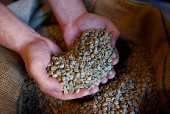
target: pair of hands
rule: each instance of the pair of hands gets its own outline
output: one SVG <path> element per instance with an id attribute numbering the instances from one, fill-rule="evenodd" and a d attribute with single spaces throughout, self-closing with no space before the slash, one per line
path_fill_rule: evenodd
<path id="1" fill-rule="evenodd" d="M 25 63 L 26 68 L 30 76 L 34 79 L 41 89 L 44 92 L 54 97 L 65 100 L 79 98 L 89 95 L 98 91 L 98 86 L 96 86 L 90 90 L 86 89 L 81 89 L 79 93 L 70 93 L 66 95 L 62 92 L 63 88 L 55 78 L 49 76 L 46 70 L 46 68 L 51 58 L 51 52 L 53 51 L 59 54 L 61 51 L 59 47 L 57 45 L 47 38 L 42 36 L 37 37 L 33 38 L 33 39 L 35 39 L 27 43 L 21 51 L 20 53 Z M 63 33 L 64 39 L 68 48 L 71 44 L 71 43 L 78 34 L 89 29 L 105 29 L 109 30 L 112 34 L 113 36 L 111 40 L 111 43 L 114 48 L 115 46 L 116 41 L 119 36 L 119 31 L 109 19 L 93 14 L 86 12 L 77 17 L 74 21 L 73 21 L 61 26 Z M 113 73 L 104 78 L 103 78 L 101 83 L 106 83 L 108 79 L 112 79 L 115 75 L 115 72 L 113 68 Z M 117 57 L 113 59 L 113 65 L 117 64 L 119 60 L 119 56 L 117 56 Z"/>

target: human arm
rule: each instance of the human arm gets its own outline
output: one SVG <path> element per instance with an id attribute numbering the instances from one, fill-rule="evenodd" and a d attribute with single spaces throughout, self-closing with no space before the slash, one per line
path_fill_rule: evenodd
<path id="1" fill-rule="evenodd" d="M 20 54 L 24 61 L 28 72 L 36 81 L 41 87 L 45 86 L 49 89 L 53 87 L 49 87 L 53 84 L 48 84 L 48 80 L 46 84 L 45 85 L 43 77 L 44 78 L 48 78 L 47 75 L 40 77 L 38 73 L 42 71 L 45 75 L 46 68 L 51 57 L 50 56 L 52 51 L 58 52 L 62 52 L 61 51 L 53 42 L 46 38 L 40 35 L 21 20 L 7 8 L 7 7 L 0 3 L 0 45 L 1 45 L 19 54 Z M 37 68 L 39 63 L 37 62 L 38 58 L 40 62 L 41 61 L 47 60 L 43 63 L 40 63 L 44 65 L 39 67 L 40 68 Z M 40 53 L 45 54 L 47 55 L 42 57 L 41 57 Z M 48 79 L 53 81 L 52 83 L 55 82 L 57 82 L 50 78 Z M 38 70 L 37 71 L 37 74 L 35 71 L 34 69 Z M 56 89 L 61 91 L 60 88 L 58 88 Z"/>

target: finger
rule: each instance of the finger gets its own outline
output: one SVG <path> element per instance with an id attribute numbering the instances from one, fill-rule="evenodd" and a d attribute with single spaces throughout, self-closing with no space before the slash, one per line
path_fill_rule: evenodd
<path id="1" fill-rule="evenodd" d="M 112 35 L 112 37 L 111 41 L 112 47 L 115 47 L 116 41 L 118 38 L 120 34 L 118 29 L 117 28 L 110 20 L 106 18 L 105 20 L 106 28 L 106 29 L 110 31 Z"/>
<path id="2" fill-rule="evenodd" d="M 88 95 L 98 92 L 99 89 L 98 86 L 96 86 L 91 89 L 90 90 L 86 89 L 83 88 L 82 90 L 81 88 L 79 93 L 71 93 L 65 94 L 62 92 L 58 92 L 45 89 L 41 89 L 44 90 L 42 91 L 49 94 L 50 95 L 59 99 L 65 100 L 69 100 L 79 98 L 81 98 Z"/>
<path id="3" fill-rule="evenodd" d="M 107 77 L 109 79 L 110 79 L 114 78 L 116 73 L 115 72 L 113 68 L 112 70 L 112 74 L 108 74 Z"/>
<path id="4" fill-rule="evenodd" d="M 62 87 L 59 83 L 58 80 L 52 77 L 50 77 L 46 70 L 47 65 L 48 63 L 41 60 L 45 60 L 44 59 L 43 57 L 42 59 L 40 55 L 39 59 L 36 59 L 31 62 L 35 63 L 30 66 L 30 71 L 32 71 L 28 73 L 34 78 L 34 79 L 39 86 L 41 88 L 42 88 L 54 91 L 62 91 L 63 88 Z M 48 55 L 49 57 L 46 58 L 50 58 L 50 54 L 49 52 Z"/>
<path id="5" fill-rule="evenodd" d="M 98 92 L 99 88 L 97 85 L 96 86 L 92 88 L 88 91 L 90 91 L 90 95 L 91 94 Z"/>
<path id="6" fill-rule="evenodd" d="M 35 74 L 34 79 L 42 90 L 42 88 L 45 89 L 46 89 L 54 91 L 62 91 L 63 90 L 63 86 L 60 85 L 58 80 L 54 78 L 49 76 L 49 74 L 45 71 L 47 70 L 39 67 L 40 68 L 39 71 L 34 74 L 34 76 Z"/>
<path id="7" fill-rule="evenodd" d="M 64 40 L 68 49 L 69 48 L 71 47 L 71 42 L 74 41 L 75 37 L 76 39 L 76 35 L 80 34 L 79 31 L 72 31 L 71 30 L 72 34 L 68 36 L 67 34 L 65 35 L 64 36 Z"/>
<path id="8" fill-rule="evenodd" d="M 113 46 L 114 48 L 116 44 L 116 40 L 117 40 L 119 36 L 119 32 L 117 31 L 111 31 L 112 36 L 111 41 L 112 48 Z"/>
<path id="9" fill-rule="evenodd" d="M 116 65 L 119 61 L 119 53 L 120 52 L 116 51 L 117 56 L 114 58 L 113 57 L 112 64 L 112 65 Z"/>
<path id="10" fill-rule="evenodd" d="M 100 82 L 98 82 L 97 85 L 98 87 L 100 84 Z"/>
<path id="11" fill-rule="evenodd" d="M 78 93 L 71 93 L 65 94 L 62 92 L 57 92 L 45 89 L 43 89 L 43 92 L 48 93 L 50 95 L 59 99 L 65 100 L 69 100 L 83 97 L 84 96 L 90 95 L 92 93 L 87 89 L 80 89 L 80 92 Z"/>
<path id="12" fill-rule="evenodd" d="M 44 61 L 39 61 L 36 59 L 33 65 L 30 66 L 30 70 L 31 72 L 29 73 L 34 79 L 39 86 L 41 88 L 42 88 L 54 91 L 62 91 L 63 87 L 59 84 L 58 80 L 52 77 L 50 77 L 46 70 L 47 65 L 45 61 L 45 63 L 41 63 Z M 48 54 L 49 56 L 51 55 L 49 54 Z M 46 57 L 49 58 L 51 57 Z M 40 59 L 43 60 L 45 59 Z"/>
<path id="13" fill-rule="evenodd" d="M 101 83 L 103 84 L 107 82 L 109 80 L 105 77 L 103 77 Z"/>
<path id="14" fill-rule="evenodd" d="M 52 77 L 48 77 L 44 82 L 44 84 L 43 82 L 40 86 L 41 90 L 42 88 L 45 89 L 55 91 L 59 91 L 59 92 L 63 90 L 63 86 L 61 86 L 58 80 Z"/>
<path id="15" fill-rule="evenodd" d="M 52 51 L 53 51 L 58 54 L 62 52 L 62 50 L 52 41 L 50 39 L 43 36 L 40 37 L 46 42 L 48 46 L 51 50 Z"/>

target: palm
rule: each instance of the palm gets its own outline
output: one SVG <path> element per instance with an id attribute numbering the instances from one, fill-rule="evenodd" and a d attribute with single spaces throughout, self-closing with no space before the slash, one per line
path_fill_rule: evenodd
<path id="1" fill-rule="evenodd" d="M 82 32 L 87 30 L 88 29 L 106 29 L 110 31 L 114 36 L 114 40 L 115 38 L 116 40 L 119 35 L 119 31 L 118 30 L 111 21 L 104 17 L 99 16 L 94 14 L 89 13 L 85 13 L 83 14 L 76 19 L 73 23 L 67 23 L 69 24 L 62 26 L 63 30 L 65 41 L 68 47 L 70 46 L 72 40 L 74 40 L 75 36 Z"/>
<path id="2" fill-rule="evenodd" d="M 99 16 L 94 14 L 89 13 L 85 13 L 81 15 L 72 23 L 69 23 L 63 27 L 62 27 L 63 29 L 64 37 L 67 47 L 69 47 L 71 43 L 71 41 L 73 41 L 75 39 L 76 35 L 80 34 L 82 32 L 87 30 L 88 29 L 105 29 L 109 30 L 112 34 L 113 36 L 111 42 L 112 46 L 115 47 L 116 40 L 119 36 L 119 32 L 118 30 L 110 20 L 104 17 Z M 108 78 L 110 79 L 114 77 L 115 76 L 115 72 L 113 68 L 113 74 L 109 75 L 105 78 L 102 79 L 102 83 L 108 82 L 107 81 L 107 77 Z M 117 58 L 113 59 L 113 65 L 117 64 L 119 60 L 119 55 Z"/>
<path id="3" fill-rule="evenodd" d="M 53 43 L 53 42 L 46 38 L 43 38 L 43 40 L 39 40 L 39 39 L 29 43 L 26 45 L 21 54 L 24 60 L 26 68 L 30 76 L 34 79 L 41 89 L 43 91 L 48 94 L 57 98 L 65 100 L 70 99 L 80 98 L 87 95 L 91 94 L 99 90 L 97 86 L 92 89 L 93 90 L 82 89 L 78 94 L 76 93 L 70 93 L 67 95 L 63 94 L 63 92 L 60 92 L 64 89 L 63 88 L 55 78 L 49 77 L 48 72 L 47 74 L 46 68 L 51 58 L 51 52 L 53 51 L 57 53 L 60 53 L 61 51 L 58 47 L 58 46 Z"/>

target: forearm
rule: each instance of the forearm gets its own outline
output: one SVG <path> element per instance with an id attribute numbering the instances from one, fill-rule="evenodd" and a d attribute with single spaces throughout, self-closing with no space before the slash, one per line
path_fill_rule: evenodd
<path id="1" fill-rule="evenodd" d="M 70 23 L 75 20 L 78 16 L 86 12 L 87 12 L 87 11 L 82 1 L 83 0 L 47 0 L 49 3 L 59 23 L 61 27 L 65 25 L 66 24 Z"/>
<path id="2" fill-rule="evenodd" d="M 0 2 L 0 45 L 4 46 L 5 47 L 18 53 L 20 53 L 21 48 L 28 42 L 32 40 L 33 40 L 34 37 L 31 36 L 34 36 L 39 35 L 31 28 L 27 25 L 14 14 L 6 7 L 2 4 Z"/>

